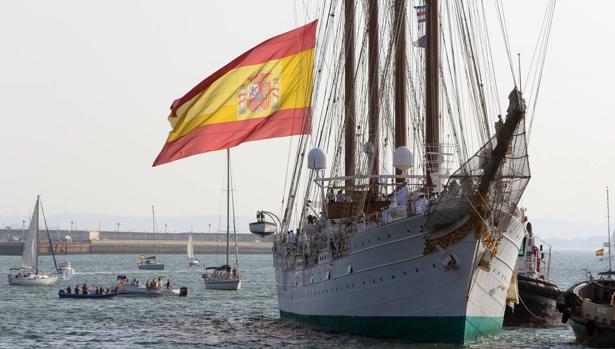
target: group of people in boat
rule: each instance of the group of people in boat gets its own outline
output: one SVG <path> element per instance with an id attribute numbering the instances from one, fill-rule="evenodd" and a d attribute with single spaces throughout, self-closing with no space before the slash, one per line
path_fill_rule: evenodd
<path id="1" fill-rule="evenodd" d="M 91 294 L 99 295 L 106 294 L 110 294 L 108 293 L 113 292 L 116 290 L 111 290 L 108 288 L 99 287 L 95 287 L 93 293 L 90 293 L 90 289 L 85 282 L 81 287 L 77 284 L 73 290 L 70 286 L 67 286 L 66 290 L 65 291 L 69 294 L 73 293 L 77 295 L 78 294 L 86 295 Z"/>

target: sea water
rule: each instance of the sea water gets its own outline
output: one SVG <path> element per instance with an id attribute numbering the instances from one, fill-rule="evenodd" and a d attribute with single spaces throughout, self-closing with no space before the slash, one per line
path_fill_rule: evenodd
<path id="1" fill-rule="evenodd" d="M 242 286 L 239 291 L 224 291 L 206 290 L 201 277 L 204 267 L 190 266 L 184 255 L 158 255 L 158 261 L 165 264 L 165 271 L 142 271 L 137 269 L 137 255 L 65 255 L 57 257 L 58 261 L 70 261 L 77 272 L 72 281 L 59 281 L 57 285 L 48 287 L 9 286 L 7 281 L 0 282 L 0 348 L 204 348 L 452 348 L 456 346 L 437 344 L 416 344 L 390 339 L 381 339 L 332 333 L 288 324 L 279 318 L 271 254 L 240 256 Z M 170 278 L 172 288 L 188 287 L 188 296 L 184 298 L 173 296 L 149 297 L 117 297 L 97 300 L 59 299 L 58 290 L 69 285 L 73 287 L 87 283 L 91 291 L 95 286 L 112 287 L 118 275 L 125 275 L 130 279 L 137 278 L 143 283 L 161 275 L 164 284 Z M 475 348 L 577 348 L 572 332 L 566 324 L 550 326 L 525 326 L 504 328 L 499 335 L 485 338 L 466 347 Z M 596 273 L 606 266 L 589 252 L 558 252 L 552 256 L 551 277 L 563 290 L 585 277 L 584 267 Z M 7 274 L 9 267 L 19 265 L 20 257 L 0 256 L 0 266 Z M 200 256 L 206 266 L 224 265 L 224 255 Z M 40 257 L 41 270 L 52 270 L 53 261 L 50 256 Z"/>

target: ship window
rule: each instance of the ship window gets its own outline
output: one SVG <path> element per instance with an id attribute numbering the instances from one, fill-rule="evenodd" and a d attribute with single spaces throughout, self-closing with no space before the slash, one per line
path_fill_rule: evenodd
<path id="1" fill-rule="evenodd" d="M 406 276 L 407 275 L 406 271 L 403 271 L 403 275 Z"/>
<path id="2" fill-rule="evenodd" d="M 391 276 L 394 281 L 395 277 L 395 276 L 393 275 Z"/>
<path id="3" fill-rule="evenodd" d="M 416 267 L 415 270 L 418 274 L 419 270 L 418 267 L 417 269 Z"/>
<path id="4" fill-rule="evenodd" d="M 380 241 L 381 241 L 380 237 L 377 237 L 377 240 Z"/>
<path id="5" fill-rule="evenodd" d="M 387 236 L 390 240 L 391 236 L 391 235 L 387 233 Z"/>
<path id="6" fill-rule="evenodd" d="M 383 281 L 382 277 L 379 278 L 380 282 L 384 282 Z"/>

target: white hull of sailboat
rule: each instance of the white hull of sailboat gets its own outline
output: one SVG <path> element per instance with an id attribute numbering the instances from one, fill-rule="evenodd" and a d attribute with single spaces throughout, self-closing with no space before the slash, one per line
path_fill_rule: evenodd
<path id="1" fill-rule="evenodd" d="M 58 280 L 58 276 L 53 275 L 37 274 L 32 275 L 24 277 L 18 277 L 9 273 L 8 279 L 9 285 L 28 286 L 48 286 L 56 284 Z"/>
<path id="2" fill-rule="evenodd" d="M 407 337 L 414 341 L 464 343 L 501 329 L 505 308 L 507 292 L 519 246 L 524 235 L 524 225 L 513 219 L 487 269 L 479 266 L 486 247 L 471 232 L 458 242 L 431 254 L 424 254 L 424 235 L 420 230 L 425 221 L 424 217 L 411 217 L 356 234 L 350 241 L 350 253 L 331 262 L 330 255 L 315 266 L 308 268 L 297 267 L 300 258 L 286 259 L 284 253 L 275 254 L 274 261 L 280 312 L 282 317 L 323 327 L 373 336 Z M 448 268 L 449 256 L 454 256 L 456 263 L 455 268 Z"/>
<path id="3" fill-rule="evenodd" d="M 241 279 L 221 279 L 209 278 L 204 281 L 206 289 L 219 290 L 239 290 L 241 286 Z"/>
<path id="4" fill-rule="evenodd" d="M 198 260 L 194 259 L 196 260 L 190 260 L 189 262 L 189 266 L 200 266 L 201 264 Z"/>
<path id="5" fill-rule="evenodd" d="M 149 263 L 147 264 L 138 264 L 138 269 L 143 270 L 164 270 L 164 264 L 160 263 Z"/>

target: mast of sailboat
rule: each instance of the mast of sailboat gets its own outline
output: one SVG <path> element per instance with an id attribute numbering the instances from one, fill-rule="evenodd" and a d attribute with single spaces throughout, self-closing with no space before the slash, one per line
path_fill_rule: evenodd
<path id="1" fill-rule="evenodd" d="M 157 236 L 155 220 L 155 212 L 154 205 L 152 205 L 152 228 L 154 237 L 153 250 L 153 254 L 156 255 L 156 240 Z"/>
<path id="2" fill-rule="evenodd" d="M 39 198 L 37 196 L 37 208 L 38 210 L 40 206 L 40 210 L 43 216 L 45 228 L 48 239 L 50 253 L 51 253 L 56 271 L 60 271 L 59 270 L 55 256 L 55 254 L 51 240 L 50 234 L 46 220 L 46 218 L 42 204 L 42 203 L 39 202 Z M 38 221 L 39 219 L 37 214 L 37 235 L 36 233 L 37 241 L 37 246 L 38 244 Z M 38 272 L 38 253 L 37 255 L 37 274 Z"/>
<path id="3" fill-rule="evenodd" d="M 226 246 L 226 265 L 229 266 L 229 248 L 230 226 L 230 149 L 227 149 L 227 223 Z"/>
<path id="4" fill-rule="evenodd" d="M 426 122 L 425 133 L 426 139 L 425 143 L 426 163 L 426 182 L 429 189 L 434 188 L 434 184 L 431 174 L 439 174 L 439 167 L 438 158 L 440 150 L 439 131 L 439 35 L 438 12 L 438 0 L 426 0 L 425 4 L 426 16 L 426 40 L 425 69 L 426 91 Z"/>
<path id="5" fill-rule="evenodd" d="M 609 194 L 609 190 L 607 185 L 606 189 L 607 199 L 607 230 L 609 249 L 608 247 L 609 272 L 611 272 L 612 268 L 612 263 L 611 259 L 612 255 L 611 251 L 612 247 L 611 242 L 610 218 L 610 209 Z"/>
<path id="6" fill-rule="evenodd" d="M 395 0 L 395 28 L 394 32 L 396 36 L 395 73 L 395 149 L 402 146 L 406 146 L 407 143 L 406 126 L 405 94 L 406 84 L 405 74 L 406 68 L 405 58 L 406 44 L 405 18 L 406 0 Z M 401 175 L 403 171 L 396 168 L 396 175 Z M 397 178 L 397 183 L 403 182 L 404 178 Z"/>
<path id="7" fill-rule="evenodd" d="M 355 0 L 345 0 L 345 21 L 344 26 L 345 72 L 345 117 L 346 121 L 345 140 L 345 176 L 350 177 L 355 176 L 356 166 L 355 156 L 356 139 L 355 128 L 356 130 L 355 102 L 355 88 L 354 83 L 355 73 L 354 69 L 355 59 L 354 20 L 355 5 Z M 346 189 L 354 187 L 354 180 L 350 178 L 345 181 Z"/>
<path id="8" fill-rule="evenodd" d="M 368 25 L 368 84 L 368 104 L 369 126 L 369 142 L 372 154 L 370 174 L 375 176 L 379 174 L 379 149 L 378 144 L 379 112 L 380 107 L 379 100 L 379 57 L 378 0 L 373 0 L 368 2 L 369 6 Z M 370 178 L 370 187 L 374 195 L 377 195 L 377 177 Z"/>

